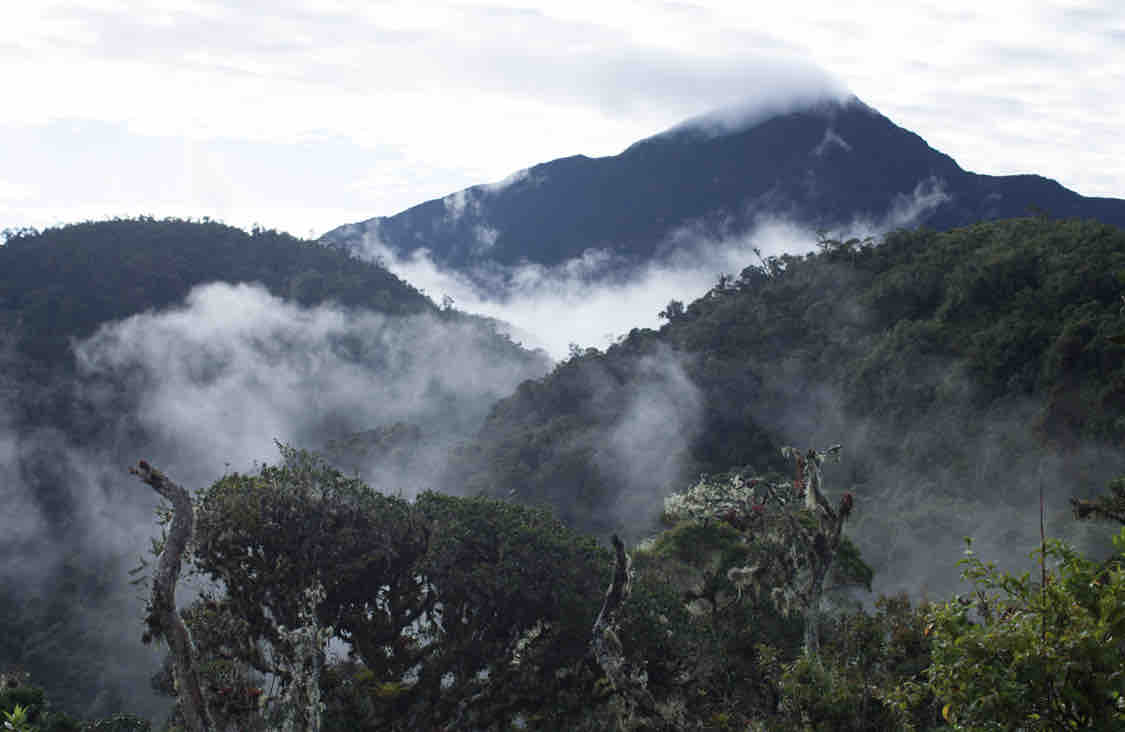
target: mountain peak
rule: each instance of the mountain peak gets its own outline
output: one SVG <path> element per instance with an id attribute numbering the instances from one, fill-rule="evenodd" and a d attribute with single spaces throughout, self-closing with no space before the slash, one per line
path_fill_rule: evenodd
<path id="1" fill-rule="evenodd" d="M 771 119 L 797 113 L 817 115 L 830 119 L 841 110 L 856 107 L 877 115 L 874 109 L 866 105 L 856 95 L 822 91 L 818 93 L 768 99 L 748 99 L 739 103 L 713 109 L 707 112 L 687 119 L 646 140 L 667 137 L 690 139 L 705 139 L 743 133 Z"/>
<path id="2" fill-rule="evenodd" d="M 381 217 L 331 231 L 323 239 L 338 246 L 357 248 L 365 237 L 377 237 L 381 244 L 402 255 L 424 248 L 447 267 L 471 268 L 478 264 L 511 265 L 525 260 L 552 267 L 594 249 L 611 253 L 615 260 L 640 262 L 657 256 L 676 232 L 688 227 L 714 237 L 742 236 L 764 217 L 781 217 L 811 228 L 840 229 L 864 220 L 885 228 L 924 225 L 941 230 L 985 220 L 1025 215 L 1032 206 L 1058 217 L 1087 217 L 1125 226 L 1125 200 L 1085 198 L 1048 179 L 1034 176 L 991 177 L 965 171 L 950 157 L 930 147 L 921 136 L 900 127 L 853 95 L 819 95 L 804 99 L 791 97 L 726 108 L 694 118 L 632 145 L 618 155 L 601 158 L 574 156 L 536 165 L 500 184 L 476 186 L 389 217 Z"/>

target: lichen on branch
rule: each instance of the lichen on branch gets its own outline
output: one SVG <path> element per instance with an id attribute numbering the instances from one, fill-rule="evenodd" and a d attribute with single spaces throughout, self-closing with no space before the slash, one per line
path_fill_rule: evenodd
<path id="1" fill-rule="evenodd" d="M 843 540 L 843 526 L 853 507 L 853 495 L 845 493 L 837 506 L 833 507 L 824 494 L 822 466 L 827 459 L 838 459 L 841 448 L 837 444 L 823 451 L 809 450 L 804 452 L 788 447 L 782 449 L 783 455 L 794 462 L 795 473 L 792 481 L 748 476 L 740 472 L 716 476 L 703 476 L 684 492 L 672 495 L 665 500 L 664 517 L 667 522 L 695 521 L 700 523 L 723 522 L 742 534 L 742 541 L 754 547 L 751 563 L 728 569 L 727 578 L 741 595 L 747 588 L 765 596 L 783 613 L 804 615 L 806 650 L 815 655 L 818 649 L 818 614 L 825 587 L 825 580 Z"/>

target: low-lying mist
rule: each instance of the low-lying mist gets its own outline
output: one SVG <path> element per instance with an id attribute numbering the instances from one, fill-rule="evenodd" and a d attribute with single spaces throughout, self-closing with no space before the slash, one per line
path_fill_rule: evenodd
<path id="1" fill-rule="evenodd" d="M 272 296 L 261 287 L 217 283 L 194 289 L 181 308 L 140 315 L 106 326 L 76 348 L 80 374 L 108 378 L 127 373 L 138 424 L 153 440 L 153 449 L 169 456 L 168 470 L 192 483 L 276 457 L 274 440 L 314 448 L 352 433 L 398 422 L 413 423 L 432 433 L 467 435 L 475 429 L 493 402 L 511 392 L 520 381 L 542 375 L 548 365 L 542 357 L 513 358 L 479 322 L 432 314 L 393 317 L 324 305 L 308 309 Z M 417 488 L 405 475 L 398 484 L 379 486 L 384 491 L 413 494 Z"/>
<path id="2" fill-rule="evenodd" d="M 787 254 L 800 256 L 816 249 L 817 233 L 807 226 L 783 216 L 762 214 L 750 232 L 718 235 L 712 227 L 694 221 L 669 231 L 658 248 L 659 255 L 645 262 L 626 261 L 609 249 L 589 249 L 581 256 L 551 267 L 528 261 L 510 268 L 484 260 L 467 272 L 440 265 L 425 248 L 404 254 L 393 251 L 379 239 L 377 226 L 349 245 L 353 254 L 381 264 L 437 301 L 450 296 L 458 309 L 491 317 L 508 324 L 512 338 L 531 347 L 542 348 L 558 361 L 568 356 L 572 346 L 604 348 L 634 328 L 657 328 L 660 324 L 659 314 L 672 299 L 687 303 L 702 296 L 715 285 L 720 275 L 736 275 L 748 266 L 763 264 L 766 259 Z M 843 239 L 876 236 L 893 229 L 910 226 L 949 199 L 940 180 L 922 181 L 910 195 L 899 196 L 881 216 L 856 218 L 835 228 L 830 234 Z M 463 191 L 445 199 L 453 217 L 466 206 Z M 495 239 L 496 232 L 489 229 L 487 238 Z"/>
<path id="3" fill-rule="evenodd" d="M 0 586 L 23 589 L 7 606 L 12 626 L 47 627 L 47 614 L 65 611 L 64 625 L 49 637 L 33 636 L 0 654 L 55 678 L 38 678 L 61 705 L 82 716 L 106 715 L 122 707 L 158 716 L 168 703 L 150 693 L 148 682 L 162 654 L 139 643 L 144 593 L 128 584 L 127 569 L 136 565 L 158 531 L 154 517 L 157 497 L 126 471 L 142 457 L 191 490 L 206 486 L 229 471 L 253 471 L 257 463 L 277 461 L 276 441 L 317 450 L 352 433 L 405 423 L 426 443 L 388 471 L 377 464 L 352 464 L 383 492 L 410 496 L 433 485 L 451 443 L 471 436 L 493 403 L 526 379 L 542 375 L 550 365 L 544 354 L 519 350 L 480 321 L 451 312 L 392 317 L 328 304 L 308 308 L 274 297 L 259 285 L 215 283 L 195 288 L 180 306 L 105 324 L 90 338 L 73 344 L 76 368 L 68 383 L 35 383 L 22 376 L 33 371 L 9 346 L 3 352 L 7 368 L 0 376 L 0 494 L 6 509 L 0 517 Z M 79 676 L 69 682 L 53 648 L 67 642 L 89 647 L 89 668 L 69 670 Z M 29 426 L 25 415 L 55 401 L 67 404 L 70 424 Z"/>
<path id="4" fill-rule="evenodd" d="M 718 241 L 681 233 L 681 244 L 660 260 L 629 267 L 608 251 L 590 250 L 580 257 L 551 268 L 530 262 L 513 268 L 484 267 L 467 274 L 439 266 L 424 249 L 401 257 L 368 233 L 356 250 L 361 256 L 384 263 L 390 271 L 436 298 L 451 297 L 457 308 L 497 319 L 509 325 L 512 339 L 543 349 L 558 361 L 566 357 L 573 346 L 603 348 L 633 328 L 659 328 L 659 314 L 671 299 L 689 302 L 712 288 L 720 274 L 736 273 L 757 260 L 756 247 L 764 257 L 810 250 L 813 242 L 797 227 L 784 221 L 763 224 L 748 236 Z"/>
<path id="5" fill-rule="evenodd" d="M 748 404 L 746 409 L 783 444 L 809 448 L 844 443 L 844 463 L 825 468 L 831 490 L 854 490 L 857 510 L 849 530 L 876 571 L 875 593 L 904 591 L 937 599 L 961 588 L 956 564 L 970 535 L 979 554 L 1013 570 L 1029 569 L 1039 542 L 1039 489 L 1042 485 L 1047 536 L 1062 537 L 1093 553 L 1105 553 L 1108 534 L 1105 526 L 1074 522 L 1067 499 L 1099 492 L 1109 479 L 1125 471 L 1125 455 L 1109 445 L 1085 444 L 1064 452 L 1053 451 L 1033 434 L 1032 426 L 1043 405 L 1033 398 L 995 404 L 982 411 L 971 379 L 949 356 L 911 365 L 917 389 L 935 388 L 944 396 L 935 408 L 905 426 L 889 419 L 855 414 L 835 387 L 813 381 L 791 361 L 764 369 L 771 392 L 793 397 L 774 404 Z M 514 338 L 545 348 L 557 360 L 573 352 L 571 345 L 605 347 L 635 327 L 660 327 L 659 312 L 673 299 L 687 303 L 711 290 L 721 273 L 735 274 L 772 256 L 802 255 L 816 248 L 817 233 L 782 218 L 771 218 L 743 236 L 717 238 L 689 225 L 668 235 L 661 258 L 629 269 L 609 251 L 592 251 L 552 269 L 531 263 L 505 270 L 492 266 L 462 273 L 440 267 L 424 250 L 400 257 L 369 235 L 360 254 L 381 260 L 396 273 L 434 295 L 451 295 L 461 307 L 512 323 Z M 929 180 L 896 201 L 882 217 L 853 220 L 828 234 L 841 239 L 875 237 L 895 228 L 908 227 L 949 199 L 940 181 Z M 668 434 L 691 436 L 695 432 L 649 409 L 632 414 L 630 423 L 646 425 L 637 438 L 613 439 L 614 462 L 622 476 L 645 476 L 656 444 Z M 625 490 L 616 514 L 624 524 L 644 523 L 639 513 L 658 511 L 665 482 L 621 479 Z M 866 318 L 858 303 L 848 303 L 850 319 Z M 694 424 L 690 409 L 679 416 Z"/>
<path id="6" fill-rule="evenodd" d="M 933 356 L 928 366 L 915 364 L 916 387 L 944 389 L 943 399 L 905 425 L 889 416 L 857 415 L 838 388 L 810 381 L 798 368 L 771 374 L 769 388 L 793 395 L 789 404 L 751 407 L 754 417 L 790 445 L 822 447 L 841 442 L 843 447 L 841 462 L 824 466 L 826 488 L 836 497 L 846 490 L 855 493 L 855 508 L 846 531 L 875 571 L 872 596 L 905 592 L 917 599 L 941 600 L 970 588 L 961 581 L 957 563 L 964 555 L 966 537 L 972 539 L 972 551 L 1010 572 L 1032 571 L 1037 565 L 1032 555 L 1040 546 L 1040 493 L 1042 489 L 1045 536 L 1064 540 L 1095 556 L 1106 556 L 1114 529 L 1103 524 L 1075 521 L 1069 502 L 1072 495 L 1090 496 L 1103 492 L 1107 482 L 1125 471 L 1125 453 L 1110 444 L 1085 443 L 1061 452 L 1043 444 L 1032 428 L 1044 405 L 1034 398 L 1000 402 L 983 409 L 975 400 L 972 379 L 949 357 Z"/>
<path id="7" fill-rule="evenodd" d="M 0 349 L 0 558 L 0 586 L 9 588 L 8 614 L 20 622 L 43 628 L 54 609 L 45 599 L 78 563 L 101 594 L 71 612 L 64 641 L 8 638 L 0 653 L 49 667 L 59 642 L 88 646 L 101 664 L 74 670 L 75 696 L 62 701 L 88 717 L 120 708 L 124 692 L 130 708 L 158 716 L 167 703 L 146 691 L 161 654 L 139 643 L 143 601 L 125 573 L 156 533 L 154 494 L 126 473 L 142 457 L 191 490 L 278 457 L 274 441 L 350 454 L 345 462 L 383 492 L 410 496 L 425 488 L 458 486 L 449 476 L 450 449 L 472 439 L 498 400 L 511 395 L 523 381 L 547 375 L 553 358 L 583 383 L 590 411 L 558 428 L 552 470 L 564 479 L 599 472 L 621 489 L 606 506 L 607 528 L 650 528 L 683 469 L 691 444 L 708 430 L 708 411 L 723 395 L 709 372 L 739 383 L 760 379 L 761 400 L 731 409 L 751 417 L 778 443 L 802 448 L 844 444 L 844 461 L 824 468 L 830 492 L 854 491 L 857 505 L 848 532 L 875 570 L 875 593 L 901 591 L 940 599 L 958 588 L 956 561 L 969 534 L 983 557 L 1014 569 L 1029 568 L 1038 540 L 1038 494 L 1043 486 L 1048 536 L 1063 536 L 1090 550 L 1105 549 L 1105 527 L 1072 521 L 1066 499 L 1094 493 L 1125 468 L 1122 451 L 1093 443 L 1055 454 L 1042 448 L 1030 429 L 1040 405 L 1031 398 L 979 408 L 972 379 L 948 356 L 925 357 L 904 366 L 918 387 L 943 395 L 937 406 L 904 424 L 883 416 L 859 415 L 839 384 L 823 383 L 795 357 L 761 353 L 733 364 L 700 364 L 722 354 L 677 352 L 663 343 L 638 353 L 624 366 L 595 358 L 567 360 L 573 347 L 607 347 L 635 328 L 657 328 L 669 300 L 690 302 L 712 290 L 718 278 L 784 255 L 800 256 L 816 248 L 817 234 L 782 218 L 764 219 L 748 234 L 720 238 L 688 225 L 669 234 L 658 260 L 629 267 L 607 251 L 593 251 L 553 269 L 533 264 L 465 273 L 439 268 L 424 251 L 402 258 L 368 236 L 358 254 L 383 261 L 392 271 L 437 298 L 452 297 L 456 308 L 506 322 L 511 338 L 547 352 L 520 351 L 476 320 L 451 310 L 393 317 L 326 304 L 307 308 L 274 296 L 258 285 L 213 283 L 195 288 L 179 306 L 104 324 L 93 336 L 73 344 L 76 367 L 69 384 L 33 382 L 11 343 Z M 840 238 L 863 237 L 907 225 L 945 199 L 939 183 L 926 183 L 877 221 L 854 221 L 830 233 Z M 61 423 L 25 427 L 27 410 L 64 402 L 83 430 Z M 870 317 L 857 302 L 830 302 L 813 311 L 860 322 Z"/>

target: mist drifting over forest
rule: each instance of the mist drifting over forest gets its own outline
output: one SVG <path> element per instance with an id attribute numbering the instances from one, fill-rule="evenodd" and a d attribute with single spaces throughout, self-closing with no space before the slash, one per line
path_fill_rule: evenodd
<path id="1" fill-rule="evenodd" d="M 735 276 L 747 267 L 759 266 L 771 257 L 806 254 L 816 249 L 817 233 L 806 224 L 775 214 L 762 214 L 748 233 L 723 237 L 700 222 L 690 222 L 667 233 L 656 248 L 660 255 L 637 264 L 611 250 L 589 249 L 577 257 L 552 266 L 529 261 L 510 266 L 487 262 L 466 269 L 443 266 L 425 248 L 406 255 L 394 252 L 379 239 L 377 228 L 364 234 L 350 249 L 365 260 L 380 263 L 436 300 L 449 296 L 457 308 L 499 320 L 513 339 L 544 350 L 558 361 L 568 356 L 572 345 L 603 349 L 634 328 L 654 328 L 660 326 L 659 314 L 671 299 L 689 303 L 709 291 L 721 275 Z M 911 226 L 948 198 L 938 181 L 924 181 L 909 195 L 900 196 L 889 210 L 877 217 L 856 217 L 837 226 L 830 234 L 842 239 L 875 237 L 894 229 Z M 464 208 L 464 191 L 446 200 L 461 200 L 459 205 L 449 205 L 454 217 Z M 494 230 L 485 237 L 496 237 Z"/>
<path id="2" fill-rule="evenodd" d="M 327 729 L 497 729 L 542 718 L 563 729 L 731 727 L 832 718 L 826 729 L 895 729 L 905 718 L 942 726 L 952 718 L 936 680 L 905 703 L 902 689 L 945 661 L 931 654 L 930 633 L 954 633 L 933 607 L 965 589 L 957 566 L 966 538 L 1002 570 L 1034 570 L 1041 526 L 1096 562 L 1113 553 L 1107 525 L 1073 520 L 1073 501 L 1091 500 L 1125 470 L 1125 347 L 1123 200 L 1084 197 L 1042 176 L 973 174 L 809 64 L 749 72 L 730 62 L 707 67 L 724 105 L 603 157 L 563 157 L 387 215 L 338 226 L 318 241 L 203 221 L 143 217 L 7 232 L 0 250 L 0 628 L 0 661 L 28 669 L 60 708 L 89 720 L 126 710 L 163 722 L 175 696 L 167 650 L 139 642 L 157 626 L 149 601 L 160 501 L 127 469 L 143 459 L 194 494 L 199 522 L 176 603 L 197 636 L 210 702 L 233 729 L 268 729 L 267 712 L 290 705 L 300 674 L 284 671 L 291 627 L 334 629 L 314 654 Z M 694 81 L 674 74 L 657 80 L 653 99 L 676 108 L 697 104 Z M 809 678 L 834 688 L 840 710 L 809 709 Z M 879 658 L 859 681 L 848 649 L 865 645 Z M 607 76 L 606 94 L 647 78 L 624 73 Z M 692 490 L 705 507 L 678 514 Z M 757 92 L 726 93 L 751 81 Z"/>

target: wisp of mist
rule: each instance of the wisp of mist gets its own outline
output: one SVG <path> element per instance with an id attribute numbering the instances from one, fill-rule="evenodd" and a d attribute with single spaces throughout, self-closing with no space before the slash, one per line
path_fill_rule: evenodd
<path id="1" fill-rule="evenodd" d="M 712 289 L 721 274 L 737 275 L 747 266 L 763 264 L 764 259 L 785 254 L 801 256 L 816 249 L 817 234 L 807 226 L 779 216 L 760 216 L 751 232 L 719 239 L 704 233 L 702 227 L 690 222 L 669 232 L 658 248 L 663 254 L 621 275 L 615 255 L 605 250 L 588 249 L 583 255 L 553 267 L 528 262 L 504 269 L 491 263 L 467 273 L 441 266 L 425 248 L 404 255 L 392 250 L 379 239 L 376 227 L 351 246 L 356 255 L 383 265 L 436 300 L 451 297 L 456 308 L 500 320 L 508 325 L 510 337 L 530 347 L 543 349 L 558 361 L 567 357 L 572 346 L 604 348 L 634 328 L 659 328 L 659 314 L 671 299 L 689 303 Z M 899 196 L 882 218 L 847 221 L 831 233 L 842 238 L 876 236 L 893 229 L 908 226 L 948 199 L 939 180 L 920 183 L 910 196 Z M 466 191 L 446 197 L 448 214 L 458 216 L 474 201 L 466 201 Z M 478 235 L 495 240 L 497 233 L 489 228 Z M 500 283 L 500 289 L 481 287 L 480 282 Z M 517 173 L 497 186 L 521 179 Z"/>

